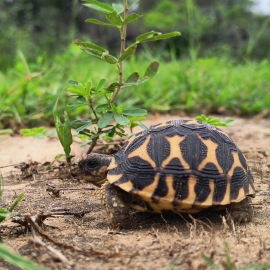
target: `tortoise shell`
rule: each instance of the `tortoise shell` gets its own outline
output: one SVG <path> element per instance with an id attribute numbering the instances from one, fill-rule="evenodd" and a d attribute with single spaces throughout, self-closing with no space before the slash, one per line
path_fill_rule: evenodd
<path id="1" fill-rule="evenodd" d="M 240 202 L 248 196 L 254 196 L 255 192 L 252 177 L 245 158 L 230 137 L 220 129 L 198 121 L 190 120 L 175 120 L 155 125 L 137 134 L 126 142 L 122 149 L 115 155 L 108 169 L 107 179 L 109 183 L 117 186 L 127 192 L 135 195 L 147 203 L 148 212 L 161 212 L 165 210 L 172 210 L 178 212 L 196 213 L 204 208 L 219 205 L 227 205 L 233 202 Z"/>

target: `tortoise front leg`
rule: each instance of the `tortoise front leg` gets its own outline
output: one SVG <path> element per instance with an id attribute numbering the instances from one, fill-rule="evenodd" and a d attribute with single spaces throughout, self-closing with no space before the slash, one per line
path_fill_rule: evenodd
<path id="1" fill-rule="evenodd" d="M 126 206 L 127 200 L 128 200 L 126 192 L 122 190 L 116 186 L 112 185 L 107 181 L 101 186 L 100 192 L 101 200 L 101 201 L 105 208 L 107 213 L 110 217 L 113 228 L 117 228 L 121 227 L 129 222 L 129 207 Z"/>
<path id="2" fill-rule="evenodd" d="M 241 201 L 236 203 L 232 203 L 229 205 L 228 206 L 228 210 L 233 220 L 240 223 L 242 222 L 246 222 L 251 221 L 253 216 L 253 212 L 252 208 L 249 203 L 249 198 L 245 198 L 245 199 Z"/>

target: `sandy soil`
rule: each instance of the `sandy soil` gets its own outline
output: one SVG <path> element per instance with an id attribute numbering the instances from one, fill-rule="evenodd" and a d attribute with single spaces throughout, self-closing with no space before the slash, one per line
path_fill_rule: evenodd
<path id="1" fill-rule="evenodd" d="M 44 242 L 47 247 L 42 247 L 35 242 L 30 232 L 24 232 L 24 227 L 14 223 L 9 219 L 0 225 L 0 232 L 6 244 L 39 264 L 51 269 L 111 269 L 115 270 L 130 269 L 211 269 L 202 258 L 203 253 L 217 264 L 224 267 L 228 266 L 228 257 L 235 268 L 242 267 L 247 264 L 270 264 L 270 233 L 269 188 L 270 152 L 270 120 L 242 119 L 236 119 L 232 127 L 225 129 L 244 153 L 254 175 L 256 191 L 256 197 L 252 202 L 254 213 L 253 221 L 248 223 L 229 227 L 222 222 L 222 217 L 226 213 L 209 211 L 196 215 L 192 218 L 186 215 L 176 215 L 164 216 L 142 213 L 136 213 L 130 217 L 130 227 L 120 231 L 113 231 L 110 226 L 109 220 L 99 200 L 99 189 L 83 181 L 54 179 L 48 175 L 38 175 L 31 179 L 22 180 L 19 176 L 15 176 L 21 172 L 11 167 L 1 169 L 4 179 L 4 193 L 0 203 L 0 207 L 8 207 L 22 191 L 25 195 L 25 199 L 17 206 L 15 214 L 34 216 L 38 214 L 58 209 L 76 213 L 84 211 L 86 214 L 81 217 L 77 215 L 57 215 L 47 218 L 41 232 L 36 236 Z M 60 144 L 57 140 L 53 140 L 2 136 L 5 141 L 0 144 L 0 166 L 32 160 L 40 162 L 52 161 L 55 155 L 62 152 Z M 86 148 L 81 148 L 78 143 L 73 146 L 73 154 L 78 158 L 86 152 Z M 156 117 L 145 123 L 152 124 L 179 117 Z M 47 190 L 49 184 L 61 189 L 59 198 Z M 61 258 L 54 252 L 48 251 L 48 245 L 61 252 L 66 259 Z M 0 261 L 0 269 L 17 269 L 4 262 Z M 62 247 L 55 243 L 63 243 Z"/>

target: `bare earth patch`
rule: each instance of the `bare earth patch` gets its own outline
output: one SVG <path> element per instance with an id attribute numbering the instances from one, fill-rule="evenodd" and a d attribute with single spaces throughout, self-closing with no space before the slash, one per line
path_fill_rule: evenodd
<path id="1" fill-rule="evenodd" d="M 26 198 L 17 206 L 15 214 L 26 215 L 33 217 L 39 214 L 54 211 L 54 215 L 49 217 L 45 221 L 38 238 L 42 240 L 46 247 L 38 245 L 33 239 L 31 233 L 24 231 L 25 227 L 12 222 L 10 219 L 0 225 L 0 232 L 6 244 L 39 264 L 51 269 L 151 269 L 210 269 L 200 255 L 204 254 L 221 266 L 226 266 L 226 245 L 228 249 L 227 254 L 237 268 L 249 264 L 270 264 L 270 213 L 269 209 L 270 131 L 270 122 L 266 120 L 244 119 L 236 119 L 232 127 L 225 129 L 245 155 L 247 159 L 255 180 L 256 197 L 252 202 L 254 217 L 252 222 L 229 228 L 223 223 L 222 218 L 226 213 L 208 211 L 192 216 L 175 214 L 167 216 L 139 213 L 130 216 L 130 227 L 120 231 L 112 231 L 109 220 L 100 202 L 98 188 L 79 180 L 67 179 L 69 180 L 53 179 L 51 174 L 37 175 L 32 179 L 23 180 L 15 175 L 21 172 L 11 167 L 1 169 L 4 179 L 4 193 L 0 203 L 0 207 L 9 207 L 19 193 L 24 193 Z M 18 137 L 10 137 L 6 136 L 6 140 L 0 144 L 0 166 L 32 160 L 39 162 L 52 161 L 55 155 L 62 152 L 61 146 L 57 140 L 39 140 L 32 138 L 25 139 Z M 76 144 L 73 149 L 73 153 L 78 159 L 88 150 Z M 179 119 L 179 117 L 160 117 L 147 122 L 148 125 L 172 119 Z M 59 197 L 48 191 L 48 184 L 52 187 L 60 188 Z M 17 269 L 4 262 L 0 260 L 0 269 Z M 70 215 L 55 215 L 55 211 L 74 213 Z M 61 253 L 63 258 L 56 253 L 48 250 L 48 246 Z"/>

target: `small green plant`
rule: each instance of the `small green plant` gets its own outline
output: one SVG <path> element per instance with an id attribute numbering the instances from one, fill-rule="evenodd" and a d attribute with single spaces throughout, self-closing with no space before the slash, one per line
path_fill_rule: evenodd
<path id="1" fill-rule="evenodd" d="M 270 269 L 270 265 L 262 264 L 248 264 L 242 267 L 238 268 L 237 269 L 231 258 L 230 253 L 230 249 L 228 243 L 226 243 L 225 246 L 225 260 L 223 264 L 222 262 L 222 266 L 217 264 L 210 258 L 203 254 L 201 256 L 204 261 L 211 269 L 218 270 L 257 270 Z"/>
<path id="2" fill-rule="evenodd" d="M 68 115 L 67 112 L 64 112 L 64 123 L 62 123 L 60 118 L 57 112 L 57 105 L 58 99 L 53 109 L 54 119 L 55 125 L 57 134 L 61 144 L 64 150 L 66 158 L 66 162 L 67 161 L 69 165 L 73 156 L 70 155 L 71 149 L 71 145 L 73 141 L 72 137 L 70 120 Z"/>
<path id="3" fill-rule="evenodd" d="M 20 132 L 21 133 L 23 137 L 32 137 L 40 139 L 46 138 L 47 136 L 46 134 L 48 130 L 44 127 L 36 127 L 38 128 L 25 129 L 21 129 Z"/>
<path id="4" fill-rule="evenodd" d="M 225 120 L 219 118 L 215 118 L 211 116 L 206 116 L 202 114 L 202 115 L 196 117 L 195 119 L 202 122 L 215 126 L 220 126 L 227 127 L 235 120 L 230 118 L 229 119 L 225 119 Z"/>
<path id="5" fill-rule="evenodd" d="M 0 208 L 0 223 L 2 222 L 12 214 L 12 212 L 14 209 L 23 198 L 24 196 L 24 194 L 20 194 L 16 200 L 14 202 L 9 208 L 9 209 Z M 2 185 L 3 181 L 3 178 L 1 172 L 0 173 L 0 198 L 1 198 L 3 191 Z M 2 239 L 0 234 L 0 242 L 2 242 Z"/>
<path id="6" fill-rule="evenodd" d="M 9 262 L 15 266 L 19 267 L 23 269 L 34 270 L 43 270 L 46 268 L 43 268 L 35 264 L 29 260 L 17 254 L 12 250 L 3 244 L 2 238 L 0 234 L 0 257 L 5 260 Z M 9 208 L 9 209 L 0 208 L 0 223 L 4 221 L 6 218 L 10 217 L 15 208 L 20 202 L 23 198 L 25 194 L 20 194 L 17 198 Z M 3 178 L 1 172 L 0 173 L 0 198 L 1 198 L 3 191 L 2 184 Z"/>
<path id="7" fill-rule="evenodd" d="M 139 35 L 134 42 L 130 46 L 126 47 L 126 43 L 127 25 L 142 17 L 135 13 L 129 14 L 129 10 L 140 0 L 135 1 L 129 6 L 128 1 L 124 0 L 122 4 L 112 4 L 111 6 L 96 0 L 85 0 L 85 6 L 98 12 L 106 14 L 106 22 L 94 19 L 87 19 L 86 22 L 107 27 L 112 27 L 118 29 L 120 34 L 120 48 L 118 56 L 110 54 L 108 50 L 100 46 L 90 42 L 84 42 L 76 40 L 75 45 L 79 46 L 82 50 L 91 56 L 113 66 L 118 74 L 118 79 L 109 82 L 106 78 L 102 78 L 95 84 L 92 80 L 82 83 L 73 80 L 69 80 L 70 87 L 67 90 L 76 98 L 75 102 L 69 104 L 69 109 L 73 109 L 83 106 L 88 105 L 90 109 L 90 120 L 80 119 L 70 122 L 66 111 L 64 114 L 65 121 L 63 125 L 56 113 L 56 104 L 54 110 L 55 122 L 58 135 L 66 154 L 67 160 L 70 160 L 70 146 L 72 139 L 70 128 L 75 128 L 78 133 L 88 136 L 90 145 L 88 153 L 92 151 L 101 135 L 106 140 L 111 140 L 117 135 L 121 137 L 126 135 L 125 127 L 129 126 L 131 130 L 135 126 L 140 125 L 139 121 L 144 120 L 147 113 L 145 109 L 123 106 L 123 104 L 117 102 L 117 97 L 122 89 L 126 89 L 132 86 L 137 86 L 148 81 L 155 76 L 159 67 L 159 62 L 152 62 L 141 77 L 138 72 L 134 72 L 126 77 L 124 66 L 124 61 L 135 54 L 137 46 L 141 43 L 171 38 L 180 35 L 179 31 L 163 34 L 158 32 L 152 31 Z"/>

